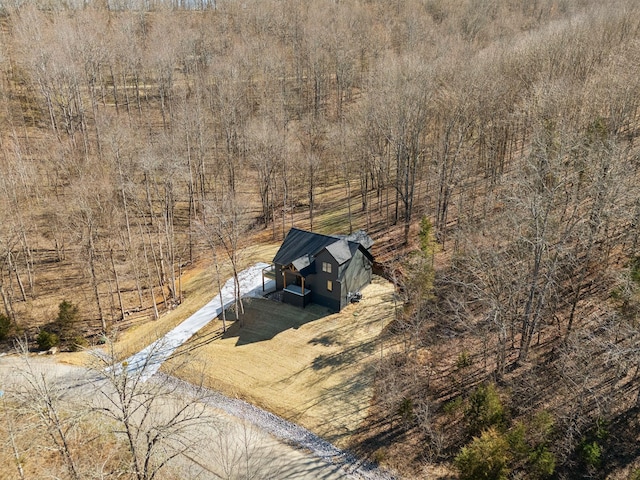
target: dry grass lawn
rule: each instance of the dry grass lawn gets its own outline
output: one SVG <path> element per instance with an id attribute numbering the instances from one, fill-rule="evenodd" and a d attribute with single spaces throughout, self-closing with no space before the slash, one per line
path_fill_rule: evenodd
<path id="1" fill-rule="evenodd" d="M 363 301 L 350 305 L 337 314 L 331 314 L 324 308 L 313 305 L 303 310 L 267 299 L 248 299 L 242 327 L 237 321 L 222 336 L 220 320 L 212 322 L 189 341 L 176 355 L 170 369 L 181 363 L 180 375 L 192 381 L 203 379 L 206 385 L 229 395 L 240 397 L 304 426 L 339 446 L 345 447 L 351 434 L 359 427 L 366 415 L 371 400 L 375 360 L 381 353 L 380 333 L 393 317 L 393 286 L 382 278 L 374 277 L 374 282 L 363 290 Z"/>

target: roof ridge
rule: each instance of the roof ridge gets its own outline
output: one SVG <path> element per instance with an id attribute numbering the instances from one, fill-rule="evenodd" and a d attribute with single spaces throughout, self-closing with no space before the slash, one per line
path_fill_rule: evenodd
<path id="1" fill-rule="evenodd" d="M 291 227 L 290 231 L 291 230 L 295 230 L 309 234 L 318 235 L 316 236 L 321 236 L 338 240 L 340 240 L 340 236 L 334 235 L 330 235 L 314 232 L 296 227 Z"/>

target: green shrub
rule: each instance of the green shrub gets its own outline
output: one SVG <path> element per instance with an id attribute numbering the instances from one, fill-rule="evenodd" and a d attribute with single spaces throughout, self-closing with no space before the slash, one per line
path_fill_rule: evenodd
<path id="1" fill-rule="evenodd" d="M 636 257 L 634 257 L 631 261 L 629 266 L 630 270 L 631 279 L 637 284 L 640 285 L 640 256 Z"/>
<path id="2" fill-rule="evenodd" d="M 604 454 L 603 447 L 609 435 L 606 423 L 606 421 L 601 418 L 597 418 L 594 426 L 593 426 L 582 440 L 579 446 L 578 453 L 585 466 L 590 469 L 597 469 L 601 466 Z"/>
<path id="3" fill-rule="evenodd" d="M 597 468 L 601 465 L 602 457 L 602 450 L 598 442 L 594 440 L 590 442 L 583 442 L 581 446 L 581 456 L 586 466 L 593 468 Z"/>
<path id="4" fill-rule="evenodd" d="M 414 417 L 414 407 L 412 399 L 407 397 L 404 397 L 397 409 L 397 412 L 404 422 L 410 422 Z"/>
<path id="5" fill-rule="evenodd" d="M 373 454 L 373 461 L 378 465 L 380 465 L 385 462 L 385 461 L 387 457 L 387 451 L 385 447 L 379 447 Z"/>
<path id="6" fill-rule="evenodd" d="M 66 300 L 63 300 L 59 305 L 58 315 L 56 319 L 56 325 L 62 340 L 67 341 L 77 336 L 76 328 L 77 324 L 80 319 L 79 307 Z"/>
<path id="7" fill-rule="evenodd" d="M 447 402 L 443 405 L 443 409 L 446 414 L 449 415 L 453 414 L 457 412 L 462 409 L 463 403 L 463 398 L 459 396 Z"/>
<path id="8" fill-rule="evenodd" d="M 540 447 L 533 452 L 529 458 L 529 462 L 531 466 L 531 474 L 537 478 L 547 478 L 552 476 L 555 470 L 556 464 L 556 456 L 545 447 Z"/>
<path id="9" fill-rule="evenodd" d="M 511 452 L 518 458 L 526 458 L 529 456 L 531 449 L 526 439 L 527 433 L 525 426 L 521 423 L 516 423 L 515 426 L 510 429 L 507 435 L 507 440 L 509 444 Z"/>
<path id="10" fill-rule="evenodd" d="M 554 425 L 553 417 L 547 411 L 542 411 L 534 416 L 529 422 L 516 422 L 509 430 L 506 435 L 510 450 L 511 467 L 522 469 L 528 473 L 528 478 L 544 479 L 550 477 L 555 472 L 556 460 L 555 455 L 546 448 Z"/>
<path id="11" fill-rule="evenodd" d="M 9 317 L 3 314 L 0 314 L 0 341 L 2 341 L 6 339 L 11 329 L 11 323 Z"/>
<path id="12" fill-rule="evenodd" d="M 596 423 L 593 434 L 597 440 L 606 440 L 609 434 L 606 420 L 600 418 L 596 419 Z"/>
<path id="13" fill-rule="evenodd" d="M 501 428 L 504 424 L 505 416 L 504 409 L 497 391 L 493 384 L 479 386 L 469 399 L 469 405 L 465 414 L 471 435 L 476 435 L 485 429 L 491 427 Z"/>
<path id="14" fill-rule="evenodd" d="M 456 365 L 458 369 L 462 369 L 468 367 L 472 365 L 472 360 L 470 355 L 466 350 L 461 352 L 458 356 L 456 363 Z"/>
<path id="15" fill-rule="evenodd" d="M 462 448 L 455 458 L 454 462 L 460 473 L 460 480 L 499 480 L 506 479 L 509 472 L 508 464 L 509 458 L 509 445 L 507 440 L 494 428 L 490 428 L 482 433 L 479 437 L 475 437 L 469 444 Z"/>
<path id="16" fill-rule="evenodd" d="M 530 428 L 535 440 L 539 443 L 547 442 L 553 431 L 555 424 L 554 418 L 548 411 L 544 410 L 539 412 L 535 415 L 530 423 Z"/>
<path id="17" fill-rule="evenodd" d="M 60 339 L 56 334 L 49 332 L 45 330 L 41 330 L 37 337 L 38 348 L 41 350 L 48 350 L 55 346 L 59 344 Z"/>
<path id="18" fill-rule="evenodd" d="M 610 291 L 610 298 L 615 301 L 623 300 L 624 298 L 624 294 L 620 288 L 618 287 L 617 287 Z"/>
<path id="19" fill-rule="evenodd" d="M 420 243 L 420 248 L 422 252 L 425 256 L 431 254 L 433 254 L 431 246 L 431 239 L 433 228 L 430 220 L 427 216 L 423 216 L 420 222 L 420 229 L 419 233 Z"/>
<path id="20" fill-rule="evenodd" d="M 89 345 L 88 341 L 83 337 L 81 336 L 77 336 L 72 339 L 70 347 L 70 351 L 75 352 L 79 351 L 85 348 Z"/>

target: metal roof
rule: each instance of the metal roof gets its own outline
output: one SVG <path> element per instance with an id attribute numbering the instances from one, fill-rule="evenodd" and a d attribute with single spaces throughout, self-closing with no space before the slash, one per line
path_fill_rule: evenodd
<path id="1" fill-rule="evenodd" d="M 360 229 L 343 238 L 349 242 L 353 242 L 361 244 L 366 250 L 370 249 L 374 242 L 368 234 L 364 230 Z"/>
<path id="2" fill-rule="evenodd" d="M 332 236 L 328 236 L 302 230 L 296 228 L 292 228 L 285 238 L 280 248 L 274 257 L 273 262 L 283 265 L 287 265 L 291 264 L 305 256 L 314 256 L 324 248 L 332 243 L 336 242 L 337 238 Z M 304 263 L 303 259 L 300 263 Z"/>
<path id="3" fill-rule="evenodd" d="M 337 262 L 339 266 L 351 259 L 358 247 L 357 244 L 351 244 L 356 247 L 352 250 L 350 247 L 350 243 L 343 239 L 334 242 L 326 247 L 326 249 Z"/>
<path id="4" fill-rule="evenodd" d="M 312 259 L 310 255 L 305 254 L 301 257 L 297 259 L 296 259 L 291 262 L 296 269 L 296 270 L 300 271 L 312 264 Z"/>
<path id="5" fill-rule="evenodd" d="M 348 236 L 329 236 L 292 228 L 288 233 L 272 262 L 282 265 L 293 265 L 299 272 L 311 265 L 315 256 L 325 248 L 333 258 L 337 261 L 338 265 L 342 265 L 351 259 L 360 247 L 368 258 L 373 259 L 368 249 L 374 243 L 362 229 Z"/>

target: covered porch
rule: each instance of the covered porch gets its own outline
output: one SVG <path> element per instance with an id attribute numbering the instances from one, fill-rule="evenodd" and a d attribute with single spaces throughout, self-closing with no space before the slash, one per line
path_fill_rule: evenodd
<path id="1" fill-rule="evenodd" d="M 301 273 L 297 271 L 293 265 L 282 269 L 283 281 L 283 302 L 303 308 L 311 302 L 311 291 L 305 283 L 305 278 Z"/>

